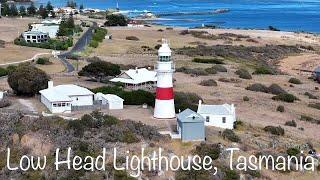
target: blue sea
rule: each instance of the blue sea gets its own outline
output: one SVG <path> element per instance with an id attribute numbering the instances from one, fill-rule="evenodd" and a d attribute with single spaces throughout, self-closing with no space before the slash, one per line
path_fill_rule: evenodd
<path id="1" fill-rule="evenodd" d="M 155 23 L 166 25 L 175 26 L 192 27 L 204 25 L 214 25 L 226 28 L 245 28 L 266 29 L 270 26 L 273 26 L 281 30 L 290 31 L 298 31 L 315 32 L 320 33 L 320 0 L 76 0 L 78 5 L 83 4 L 85 8 L 96 8 L 101 9 L 116 8 L 116 4 L 118 3 L 120 10 L 126 12 L 130 16 L 141 14 L 145 11 L 150 11 L 156 14 L 160 14 L 160 19 L 153 21 Z M 63 6 L 66 4 L 67 0 L 50 0 L 56 6 Z M 217 14 L 209 13 L 216 9 L 229 9 L 230 11 L 226 13 Z M 49 0 L 37 0 L 36 5 L 44 4 Z"/>

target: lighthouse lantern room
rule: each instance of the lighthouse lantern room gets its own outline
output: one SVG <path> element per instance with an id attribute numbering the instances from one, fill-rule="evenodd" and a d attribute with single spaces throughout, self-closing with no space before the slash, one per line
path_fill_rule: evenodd
<path id="1" fill-rule="evenodd" d="M 172 62 L 171 55 L 172 52 L 170 48 L 167 40 L 163 40 L 162 46 L 159 48 L 158 53 L 158 60 L 155 69 L 157 73 L 157 79 L 156 98 L 154 112 L 154 117 L 160 119 L 164 119 L 175 118 L 174 96 L 173 89 L 173 74 L 175 70 L 174 63 Z"/>

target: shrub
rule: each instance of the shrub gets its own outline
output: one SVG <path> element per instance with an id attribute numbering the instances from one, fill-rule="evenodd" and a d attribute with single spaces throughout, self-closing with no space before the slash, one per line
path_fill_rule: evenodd
<path id="1" fill-rule="evenodd" d="M 126 40 L 139 41 L 139 38 L 135 36 L 128 36 L 127 35 Z"/>
<path id="2" fill-rule="evenodd" d="M 278 105 L 276 110 L 279 112 L 284 112 L 285 110 L 283 105 L 279 105 L 279 107 Z"/>
<path id="3" fill-rule="evenodd" d="M 272 26 L 268 26 L 268 29 L 272 31 L 281 31 L 279 29 Z"/>
<path id="4" fill-rule="evenodd" d="M 255 83 L 255 84 L 250 85 L 245 89 L 248 90 L 252 91 L 261 92 L 268 93 L 269 92 L 269 88 L 264 85 L 259 83 Z"/>
<path id="5" fill-rule="evenodd" d="M 91 40 L 89 44 L 90 47 L 97 48 L 99 46 L 99 42 L 95 41 L 96 40 Z"/>
<path id="6" fill-rule="evenodd" d="M 23 95 L 32 96 L 39 92 L 40 90 L 45 89 L 47 88 L 47 84 L 49 80 L 49 76 L 43 71 L 33 66 L 29 65 L 19 65 L 16 69 L 9 73 L 8 78 L 8 83 L 9 85 L 14 91 L 17 95 Z"/>
<path id="7" fill-rule="evenodd" d="M 0 67 L 0 77 L 8 75 L 8 70 L 4 68 Z"/>
<path id="8" fill-rule="evenodd" d="M 198 63 L 214 64 L 224 64 L 224 63 L 222 59 L 214 58 L 195 58 L 191 61 Z"/>
<path id="9" fill-rule="evenodd" d="M 2 108 L 7 107 L 11 105 L 11 103 L 7 98 L 3 98 L 0 102 L 0 108 Z"/>
<path id="10" fill-rule="evenodd" d="M 236 71 L 235 74 L 239 75 L 239 78 L 246 79 L 252 79 L 252 77 L 250 73 L 245 69 L 240 69 Z"/>
<path id="11" fill-rule="evenodd" d="M 43 57 L 42 58 L 38 58 L 36 62 L 38 64 L 44 65 L 50 63 L 49 58 Z"/>
<path id="12" fill-rule="evenodd" d="M 120 14 L 118 15 L 110 14 L 112 15 L 107 15 L 106 18 L 106 22 L 103 24 L 106 26 L 127 26 L 127 20 L 125 16 Z"/>
<path id="13" fill-rule="evenodd" d="M 254 72 L 254 74 L 274 74 L 274 72 L 269 68 L 265 66 L 263 66 L 256 68 L 256 70 Z"/>
<path id="14" fill-rule="evenodd" d="M 200 156 L 201 157 L 208 156 L 212 158 L 214 160 L 218 159 L 220 155 L 221 151 L 220 149 L 220 145 L 218 144 L 213 144 L 201 143 L 200 145 L 196 146 L 195 150 L 196 154 Z"/>
<path id="15" fill-rule="evenodd" d="M 207 73 L 206 70 L 200 68 L 190 69 L 192 68 L 182 67 L 175 70 L 178 72 L 182 72 L 186 74 L 190 74 L 198 76 L 204 75 L 208 75 L 208 71 Z"/>
<path id="16" fill-rule="evenodd" d="M 320 103 L 311 103 L 307 106 L 313 108 L 320 110 Z"/>
<path id="17" fill-rule="evenodd" d="M 178 114 L 179 110 L 183 110 L 189 108 L 194 111 L 197 111 L 198 105 L 199 100 L 202 100 L 202 98 L 198 95 L 194 93 L 176 92 L 174 97 L 175 105 L 175 110 Z"/>
<path id="18" fill-rule="evenodd" d="M 302 84 L 302 83 L 299 79 L 295 78 L 290 78 L 288 82 L 294 84 Z"/>
<path id="19" fill-rule="evenodd" d="M 268 93 L 269 93 L 276 95 L 280 95 L 278 94 L 286 93 L 286 91 L 281 88 L 278 84 L 274 84 L 270 85 L 268 89 Z"/>
<path id="20" fill-rule="evenodd" d="M 207 79 L 209 80 L 204 80 L 200 82 L 200 85 L 205 86 L 217 86 L 217 82 L 216 81 L 212 79 Z"/>
<path id="21" fill-rule="evenodd" d="M 213 66 L 213 70 L 214 69 L 218 72 L 227 72 L 227 67 L 226 69 L 223 65 L 219 64 L 217 64 Z"/>
<path id="22" fill-rule="evenodd" d="M 217 74 L 217 72 L 215 68 L 211 67 L 210 68 L 206 68 L 205 71 L 206 72 L 209 74 Z"/>
<path id="23" fill-rule="evenodd" d="M 118 65 L 103 61 L 95 61 L 84 67 L 82 69 L 78 74 L 80 75 L 78 76 L 84 76 L 93 77 L 98 80 L 101 81 L 102 78 L 110 76 L 115 76 L 120 74 L 121 73 L 120 68 Z"/>
<path id="24" fill-rule="evenodd" d="M 244 96 L 243 99 L 243 101 L 249 101 L 249 97 L 248 96 Z"/>
<path id="25" fill-rule="evenodd" d="M 223 138 L 226 138 L 232 142 L 240 142 L 240 138 L 234 133 L 235 132 L 229 129 L 225 129 L 222 133 Z"/>
<path id="26" fill-rule="evenodd" d="M 287 126 L 297 127 L 297 123 L 293 120 L 291 121 L 286 121 L 285 124 Z"/>
<path id="27" fill-rule="evenodd" d="M 278 135 L 281 136 L 279 135 L 283 136 L 285 134 L 284 130 L 281 126 L 275 127 L 277 126 L 266 126 L 264 129 L 264 131 L 268 132 L 274 135 Z"/>
<path id="28" fill-rule="evenodd" d="M 309 99 L 318 99 L 318 97 L 308 92 L 306 92 L 303 94 L 309 97 Z"/>
<path id="29" fill-rule="evenodd" d="M 282 93 L 273 97 L 272 98 L 273 100 L 282 101 L 290 103 L 292 103 L 296 100 L 297 100 L 299 99 L 295 96 L 291 94 L 287 93 Z"/>
<path id="30" fill-rule="evenodd" d="M 320 124 L 320 120 L 318 120 L 306 115 L 301 115 L 300 120 L 303 121 L 304 121 L 316 124 Z"/>
<path id="31" fill-rule="evenodd" d="M 159 50 L 162 45 L 161 44 L 157 44 L 154 48 L 154 49 Z"/>
<path id="32" fill-rule="evenodd" d="M 296 148 L 288 148 L 287 150 L 287 154 L 290 156 L 298 156 L 296 155 L 300 154 L 300 150 Z"/>

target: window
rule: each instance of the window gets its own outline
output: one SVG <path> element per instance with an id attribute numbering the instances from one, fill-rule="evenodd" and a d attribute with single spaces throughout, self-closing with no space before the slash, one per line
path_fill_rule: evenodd
<path id="1" fill-rule="evenodd" d="M 226 123 L 226 117 L 222 117 L 222 123 Z"/>
<path id="2" fill-rule="evenodd" d="M 61 106 L 63 107 L 67 104 L 64 103 L 62 103 Z"/>
<path id="3" fill-rule="evenodd" d="M 30 36 L 28 34 L 27 39 L 30 39 Z"/>
<path id="4" fill-rule="evenodd" d="M 38 41 L 34 40 L 32 41 L 35 43 Z"/>
<path id="5" fill-rule="evenodd" d="M 80 99 L 76 98 L 77 101 Z"/>
<path id="6" fill-rule="evenodd" d="M 53 107 L 57 107 L 57 104 L 55 103 L 53 103 Z"/>
<path id="7" fill-rule="evenodd" d="M 32 36 L 32 39 L 36 39 L 36 36 Z"/>
<path id="8" fill-rule="evenodd" d="M 210 117 L 208 116 L 206 116 L 206 122 L 209 122 L 210 121 Z"/>

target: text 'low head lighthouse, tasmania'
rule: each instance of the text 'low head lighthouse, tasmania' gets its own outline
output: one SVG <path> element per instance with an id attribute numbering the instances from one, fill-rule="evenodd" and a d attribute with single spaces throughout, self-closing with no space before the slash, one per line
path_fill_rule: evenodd
<path id="1" fill-rule="evenodd" d="M 168 40 L 163 40 L 162 46 L 159 48 L 158 53 L 158 60 L 155 69 L 157 73 L 157 80 L 156 97 L 154 113 L 154 117 L 157 118 L 162 119 L 171 118 L 175 118 L 174 96 L 173 89 L 173 75 L 175 68 L 171 58 L 171 54 L 172 52 L 167 41 Z"/>

